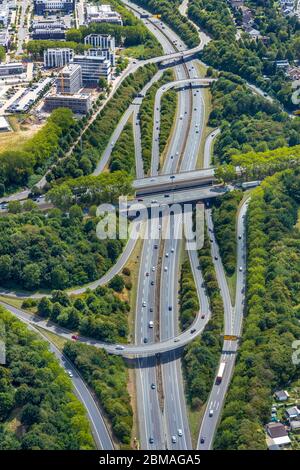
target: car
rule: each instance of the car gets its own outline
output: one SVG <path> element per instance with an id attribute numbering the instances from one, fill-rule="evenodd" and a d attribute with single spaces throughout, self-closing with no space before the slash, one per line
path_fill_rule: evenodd
<path id="1" fill-rule="evenodd" d="M 240 235 L 239 234 L 238 239 L 241 240 L 242 236 Z"/>
<path id="2" fill-rule="evenodd" d="M 214 259 L 217 260 L 218 260 L 218 256 L 215 256 Z"/>
<path id="3" fill-rule="evenodd" d="M 192 334 L 196 332 L 196 328 L 192 328 L 190 332 Z"/>
<path id="4" fill-rule="evenodd" d="M 169 306 L 168 309 L 170 311 L 172 311 L 172 306 Z"/>
<path id="5" fill-rule="evenodd" d="M 154 441 L 153 437 L 150 437 L 149 439 L 149 443 L 152 444 L 154 443 Z"/>
<path id="6" fill-rule="evenodd" d="M 154 327 L 154 323 L 151 319 L 148 324 L 149 328 L 153 328 Z"/>
<path id="7" fill-rule="evenodd" d="M 115 349 L 118 350 L 124 350 L 125 349 L 124 346 L 118 345 L 118 347 L 117 345 Z"/>
<path id="8" fill-rule="evenodd" d="M 169 194 L 165 194 L 164 196 L 165 198 L 169 198 L 171 196 Z"/>
<path id="9" fill-rule="evenodd" d="M 153 382 L 151 385 L 151 389 L 154 390 L 156 389 L 156 386 Z"/>
<path id="10" fill-rule="evenodd" d="M 210 237 L 210 242 L 213 243 L 213 239 L 211 238 Z"/>
<path id="11" fill-rule="evenodd" d="M 151 286 L 154 286 L 154 281 L 152 279 L 151 284 Z"/>
<path id="12" fill-rule="evenodd" d="M 209 417 L 212 417 L 214 413 L 214 412 L 211 408 L 209 411 Z"/>
<path id="13" fill-rule="evenodd" d="M 164 268 L 165 273 L 166 272 L 168 271 L 168 267 L 166 265 Z"/>
<path id="14" fill-rule="evenodd" d="M 156 243 L 154 246 L 154 249 L 158 249 L 158 245 Z"/>
<path id="15" fill-rule="evenodd" d="M 175 444 L 177 441 L 176 437 L 174 434 L 171 439 L 173 444 Z"/>
<path id="16" fill-rule="evenodd" d="M 150 201 L 152 202 L 151 203 L 155 204 L 159 202 L 158 201 L 154 199 Z"/>
<path id="17" fill-rule="evenodd" d="M 201 444 L 205 443 L 205 439 L 206 438 L 202 437 L 201 436 L 200 441 Z"/>
<path id="18" fill-rule="evenodd" d="M 239 268 L 240 273 L 241 272 L 242 272 L 243 269 L 241 265 Z"/>
<path id="19" fill-rule="evenodd" d="M 153 308 L 151 306 L 149 310 L 151 314 L 152 312 L 153 314 Z"/>
<path id="20" fill-rule="evenodd" d="M 152 272 L 155 272 L 155 266 L 152 267 Z"/>
<path id="21" fill-rule="evenodd" d="M 183 115 L 180 115 L 180 120 L 184 119 L 183 118 Z"/>
<path id="22" fill-rule="evenodd" d="M 150 275 L 149 272 L 146 272 L 146 276 L 148 277 Z"/>
<path id="23" fill-rule="evenodd" d="M 179 437 L 183 436 L 183 432 L 182 429 L 179 428 L 178 431 L 178 435 Z"/>
<path id="24" fill-rule="evenodd" d="M 171 248 L 171 253 L 174 253 L 175 249 L 174 251 L 174 248 Z"/>
<path id="25" fill-rule="evenodd" d="M 143 301 L 142 306 L 145 307 L 146 307 L 146 301 Z"/>
<path id="26" fill-rule="evenodd" d="M 169 253 L 167 252 L 165 255 L 166 259 L 167 258 L 169 257 Z"/>
<path id="27" fill-rule="evenodd" d="M 204 319 L 205 318 L 205 314 L 204 313 L 201 315 L 201 319 Z"/>
<path id="28" fill-rule="evenodd" d="M 73 377 L 73 373 L 70 371 L 68 371 L 69 378 L 70 376 L 72 378 Z"/>
<path id="29" fill-rule="evenodd" d="M 179 338 L 175 338 L 174 341 L 175 342 L 179 342 L 181 340 Z"/>
<path id="30" fill-rule="evenodd" d="M 146 336 L 143 341 L 145 344 L 148 343 L 148 339 Z"/>
<path id="31" fill-rule="evenodd" d="M 73 335 L 70 337 L 74 340 L 78 340 L 79 336 L 77 335 Z"/>

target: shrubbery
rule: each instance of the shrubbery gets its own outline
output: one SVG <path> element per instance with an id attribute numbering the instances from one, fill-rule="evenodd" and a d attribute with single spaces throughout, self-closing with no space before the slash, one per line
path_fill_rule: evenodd
<path id="1" fill-rule="evenodd" d="M 83 344 L 68 342 L 64 348 L 64 352 L 80 372 L 85 380 L 95 392 L 100 403 L 112 424 L 112 428 L 115 436 L 127 448 L 130 442 L 133 419 L 133 414 L 130 401 L 130 397 L 127 388 L 127 384 L 128 376 L 124 361 L 121 357 L 110 355 L 103 349 L 97 349 Z"/>
<path id="2" fill-rule="evenodd" d="M 81 450 L 94 448 L 93 440 L 83 406 L 74 395 L 71 382 L 55 357 L 49 350 L 49 345 L 0 306 L 0 338 L 5 339 L 6 355 L 6 364 L 0 366 L 0 450 Z"/>

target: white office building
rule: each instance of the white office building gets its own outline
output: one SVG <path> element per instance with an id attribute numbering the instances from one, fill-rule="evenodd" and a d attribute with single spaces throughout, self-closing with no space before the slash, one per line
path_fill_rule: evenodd
<path id="1" fill-rule="evenodd" d="M 56 81 L 57 93 L 66 94 L 74 94 L 78 92 L 82 87 L 82 71 L 80 65 L 72 63 L 65 66 L 60 73 Z"/>
<path id="2" fill-rule="evenodd" d="M 87 23 L 89 24 L 93 22 L 100 23 L 108 23 L 117 24 L 122 26 L 123 24 L 122 18 L 120 14 L 112 9 L 110 5 L 88 5 L 86 10 L 87 14 Z"/>
<path id="3" fill-rule="evenodd" d="M 115 66 L 115 38 L 110 35 L 90 34 L 84 38 L 85 45 L 89 45 L 94 46 L 88 51 L 88 55 L 99 56 L 104 55 L 106 59 L 110 61 L 112 66 Z"/>
<path id="4" fill-rule="evenodd" d="M 84 87 L 93 87 L 97 86 L 100 78 L 103 78 L 109 82 L 111 79 L 111 66 L 110 61 L 106 59 L 103 55 L 99 56 L 85 55 L 75 55 L 73 61 L 74 64 L 80 65 L 82 73 L 82 79 Z"/>
<path id="5" fill-rule="evenodd" d="M 25 73 L 25 69 L 22 63 L 20 62 L 9 62 L 11 63 L 1 64 L 0 65 L 0 76 L 4 76 L 19 75 Z"/>
<path id="6" fill-rule="evenodd" d="M 74 52 L 72 49 L 68 48 L 50 48 L 44 51 L 44 67 L 47 68 L 57 68 L 62 67 L 68 64 L 72 61 L 74 56 Z"/>

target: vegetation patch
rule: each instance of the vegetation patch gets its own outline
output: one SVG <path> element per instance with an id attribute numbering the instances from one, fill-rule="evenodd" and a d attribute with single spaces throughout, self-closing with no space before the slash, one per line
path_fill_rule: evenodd
<path id="1" fill-rule="evenodd" d="M 253 191 L 249 205 L 247 220 L 248 263 L 247 274 L 247 314 L 244 324 L 244 331 L 233 378 L 229 391 L 220 426 L 216 438 L 215 447 L 219 449 L 255 450 L 266 448 L 264 426 L 270 419 L 270 411 L 272 403 L 272 395 L 275 390 L 287 388 L 289 383 L 299 378 L 299 367 L 292 363 L 292 342 L 300 337 L 300 308 L 299 280 L 300 276 L 300 232 L 295 226 L 300 198 L 300 172 L 289 170 L 266 179 L 261 186 Z"/>
<path id="2" fill-rule="evenodd" d="M 78 297 L 71 297 L 62 291 L 53 291 L 50 298 L 45 297 L 37 302 L 37 314 L 45 318 L 48 318 L 61 326 L 74 331 L 78 331 L 82 336 L 92 337 L 102 341 L 113 343 L 121 341 L 126 343 L 128 332 L 128 320 L 127 316 L 130 308 L 128 303 L 120 300 L 112 288 L 104 287 L 99 287 L 93 291 L 88 291 L 84 294 Z"/>
<path id="3" fill-rule="evenodd" d="M 28 330 L 26 326 L 1 307 L 0 308 L 0 331 L 1 339 L 5 338 L 6 354 L 6 364 L 0 366 L 0 450 L 85 450 L 94 448 L 93 440 L 83 406 L 73 394 L 71 382 L 55 357 L 49 350 L 48 344 L 35 333 Z"/>
<path id="4" fill-rule="evenodd" d="M 113 432 L 115 436 L 121 443 L 123 448 L 129 448 L 133 418 L 133 414 L 130 402 L 130 397 L 127 389 L 128 373 L 123 358 L 113 355 L 109 355 L 104 349 L 96 349 L 90 346 L 78 343 L 68 342 L 64 348 L 64 352 L 80 372 L 84 379 L 94 391 L 96 396 L 104 410 L 111 423 Z"/>

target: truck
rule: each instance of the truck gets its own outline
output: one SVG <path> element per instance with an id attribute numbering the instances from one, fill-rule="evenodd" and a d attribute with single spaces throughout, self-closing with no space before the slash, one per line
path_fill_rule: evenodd
<path id="1" fill-rule="evenodd" d="M 221 362 L 219 367 L 216 379 L 216 383 L 217 385 L 221 383 L 223 376 L 225 368 L 225 362 Z"/>

